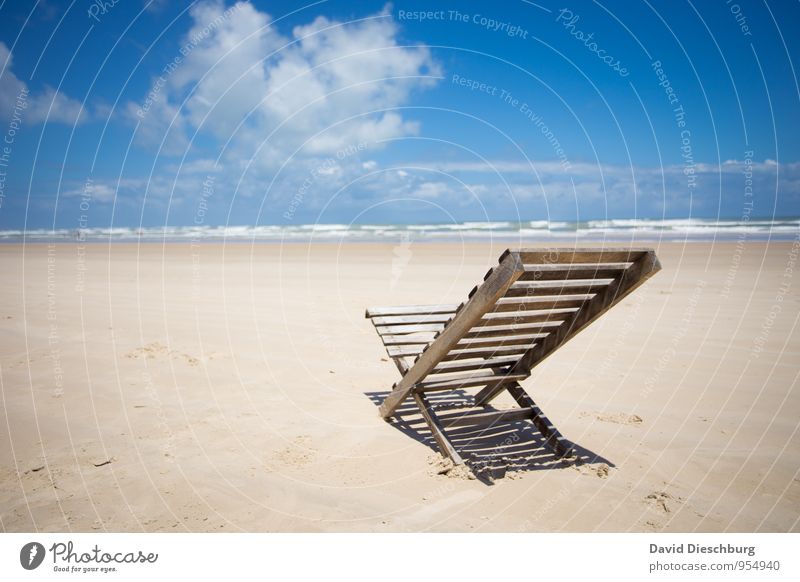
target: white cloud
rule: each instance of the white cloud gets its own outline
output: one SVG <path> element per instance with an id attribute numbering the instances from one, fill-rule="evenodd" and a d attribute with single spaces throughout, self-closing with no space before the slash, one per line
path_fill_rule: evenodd
<path id="1" fill-rule="evenodd" d="M 498 161 L 482 162 L 398 163 L 395 167 L 382 163 L 383 171 L 372 173 L 362 166 L 357 183 L 337 194 L 336 208 L 356 214 L 367 205 L 394 201 L 402 207 L 416 208 L 410 201 L 431 202 L 466 221 L 481 216 L 490 216 L 505 219 L 528 219 L 534 215 L 569 220 L 580 220 L 586 217 L 614 216 L 713 215 L 738 216 L 750 211 L 755 216 L 769 216 L 776 210 L 780 214 L 800 203 L 800 163 L 776 164 L 769 160 L 746 166 L 742 161 L 730 160 L 721 164 L 697 164 L 695 186 L 690 188 L 683 166 L 674 165 L 666 167 L 576 164 L 566 173 L 557 161 Z M 329 201 L 324 198 L 318 206 L 308 201 L 307 211 L 315 210 Z M 493 166 L 502 170 L 497 174 L 486 169 Z M 342 182 L 338 182 L 326 192 L 331 193 Z M 745 176 L 745 169 L 752 171 L 750 179 Z"/>
<path id="2" fill-rule="evenodd" d="M 248 3 L 238 3 L 227 10 L 220 2 L 199 2 L 190 11 L 194 22 L 184 41 L 183 48 L 189 52 L 170 77 L 165 99 L 178 104 L 179 91 L 185 89 L 191 90 L 191 96 L 179 112 L 192 128 L 200 128 L 226 140 L 241 122 L 257 108 L 267 92 L 267 82 L 262 64 L 263 59 L 279 47 L 280 40 L 270 25 L 271 18 Z"/>
<path id="3" fill-rule="evenodd" d="M 289 31 L 275 25 L 271 16 L 245 1 L 229 7 L 217 0 L 202 0 L 191 7 L 191 27 L 175 48 L 177 67 L 167 65 L 152 80 L 150 90 L 137 102 L 128 102 L 123 109 L 125 118 L 136 124 L 136 142 L 158 156 L 166 156 L 170 163 L 158 162 L 154 177 L 144 188 L 150 197 L 171 197 L 172 202 L 187 200 L 186 209 L 195 204 L 201 190 L 197 181 L 213 166 L 220 209 L 234 197 L 266 200 L 262 215 L 251 219 L 271 222 L 280 221 L 293 197 L 302 190 L 302 212 L 312 212 L 337 195 L 337 203 L 359 205 L 378 183 L 388 181 L 380 172 L 374 180 L 361 182 L 362 175 L 379 167 L 372 157 L 384 145 L 380 142 L 419 133 L 420 125 L 401 111 L 414 91 L 433 86 L 440 71 L 427 48 L 400 46 L 398 26 L 388 10 L 361 19 L 341 21 L 320 17 Z M 408 195 L 418 185 L 395 177 L 388 189 Z M 216 160 L 212 154 L 216 147 L 222 152 Z"/>
<path id="4" fill-rule="evenodd" d="M 46 87 L 42 92 L 34 92 L 30 90 L 25 82 L 21 80 L 12 72 L 13 56 L 6 45 L 0 40 L 0 68 L 2 72 L 0 76 L 0 116 L 6 120 L 10 119 L 14 113 L 15 107 L 20 112 L 24 122 L 30 123 L 51 122 L 62 123 L 72 125 L 79 124 L 87 120 L 88 116 L 81 103 L 50 87 Z"/>
<path id="5" fill-rule="evenodd" d="M 28 119 L 32 122 L 54 122 L 72 125 L 79 124 L 87 120 L 88 116 L 81 103 L 50 87 L 46 87 L 43 92 L 31 98 L 28 110 Z"/>
<path id="6" fill-rule="evenodd" d="M 414 198 L 429 199 L 437 199 L 447 194 L 451 193 L 451 189 L 447 183 L 443 182 L 423 182 L 413 191 L 412 195 Z"/>
<path id="7" fill-rule="evenodd" d="M 363 19 L 345 22 L 318 17 L 309 24 L 295 27 L 289 36 L 279 33 L 270 16 L 245 1 L 227 9 L 220 1 L 197 2 L 190 12 L 194 24 L 180 44 L 181 61 L 173 71 L 164 71 L 152 81 L 156 95 L 142 116 L 142 103 L 129 103 L 126 109 L 128 118 L 139 123 L 137 137 L 141 143 L 158 144 L 166 137 L 168 154 L 184 153 L 195 130 L 227 143 L 227 161 L 234 164 L 253 158 L 253 163 L 260 168 L 275 170 L 294 155 L 313 157 L 334 155 L 347 146 L 416 134 L 420 126 L 406 119 L 395 109 L 404 104 L 413 90 L 431 85 L 439 71 L 426 47 L 402 47 L 397 42 L 398 26 L 386 11 Z"/>
<path id="8" fill-rule="evenodd" d="M 186 155 L 186 162 L 160 165 L 154 180 L 142 188 L 151 196 L 172 196 L 190 201 L 198 196 L 203 175 L 214 171 L 220 196 L 254 197 L 264 201 L 262 221 L 278 223 L 292 197 L 302 193 L 302 205 L 292 220 L 310 219 L 335 196 L 335 207 L 345 212 L 378 202 L 412 198 L 469 213 L 474 209 L 506 215 L 535 216 L 555 211 L 564 216 L 603 215 L 606 210 L 619 215 L 657 215 L 662 211 L 695 211 L 702 203 L 712 212 L 721 198 L 734 211 L 741 211 L 743 191 L 742 161 L 729 160 L 720 164 L 696 164 L 697 188 L 689 190 L 684 166 L 633 166 L 551 161 L 427 162 L 391 166 L 377 153 L 382 141 L 418 134 L 421 127 L 402 110 L 415 92 L 430 86 L 441 72 L 427 48 L 400 46 L 398 25 L 387 11 L 347 22 L 321 17 L 288 31 L 248 1 L 228 8 L 220 1 L 202 0 L 191 7 L 191 27 L 174 51 L 181 58 L 176 68 L 153 78 L 159 89 L 144 115 L 138 114 L 144 101 L 127 104 L 127 116 L 138 123 L 138 143 L 166 145 L 161 155 Z M 754 190 L 774 193 L 778 187 L 796 197 L 800 166 L 766 161 L 753 163 Z M 202 155 L 192 143 L 197 139 L 203 145 Z M 214 161 L 216 147 L 223 153 Z M 360 144 L 355 153 L 343 153 Z"/>
<path id="9" fill-rule="evenodd" d="M 67 198 L 85 198 L 89 200 L 105 203 L 113 201 L 117 195 L 117 190 L 116 185 L 112 183 L 93 181 L 81 185 L 77 185 L 73 188 L 62 192 L 62 195 Z"/>

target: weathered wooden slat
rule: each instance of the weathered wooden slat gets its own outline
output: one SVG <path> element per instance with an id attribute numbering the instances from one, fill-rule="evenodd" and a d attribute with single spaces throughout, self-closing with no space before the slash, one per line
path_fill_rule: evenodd
<path id="1" fill-rule="evenodd" d="M 593 298 L 594 294 L 573 295 L 564 295 L 542 296 L 505 299 L 497 302 L 491 313 L 520 312 L 529 311 L 536 311 L 574 307 L 582 307 L 585 303 Z"/>
<path id="2" fill-rule="evenodd" d="M 525 282 L 519 282 L 506 292 L 505 298 L 550 295 L 575 294 L 584 294 L 593 293 L 609 284 L 614 279 L 599 279 L 598 281 L 576 280 L 556 280 Z"/>
<path id="3" fill-rule="evenodd" d="M 416 333 L 414 334 L 390 335 L 386 335 L 380 336 L 385 346 L 390 346 L 404 345 L 427 344 L 433 340 L 435 333 Z"/>
<path id="4" fill-rule="evenodd" d="M 391 358 L 408 357 L 413 357 L 419 355 L 422 351 L 423 345 L 412 345 L 410 346 L 386 346 L 387 353 Z"/>
<path id="5" fill-rule="evenodd" d="M 654 252 L 650 251 L 642 255 L 640 259 L 624 272 L 620 279 L 616 280 L 602 291 L 598 293 L 594 300 L 588 302 L 568 324 L 561 326 L 553 333 L 529 350 L 514 367 L 512 371 L 521 373 L 528 372 L 554 352 L 559 347 L 578 333 L 637 288 L 653 275 L 660 270 L 660 264 Z M 499 390 L 488 387 L 476 395 L 476 404 L 483 405 L 487 403 L 496 396 Z"/>
<path id="6" fill-rule="evenodd" d="M 436 304 L 432 305 L 419 305 L 367 308 L 365 317 L 369 318 L 391 316 L 414 315 L 427 315 L 441 313 L 454 313 L 458 308 L 459 304 Z"/>
<path id="7" fill-rule="evenodd" d="M 474 374 L 443 380 L 428 380 L 419 383 L 414 387 L 414 391 L 420 391 L 424 392 L 444 390 L 451 390 L 474 386 L 478 386 L 502 384 L 527 378 L 527 375 L 523 374 L 506 375 L 488 374 Z"/>
<path id="8" fill-rule="evenodd" d="M 598 263 L 621 262 L 634 262 L 652 249 L 644 248 L 562 248 L 540 249 L 527 248 L 513 251 L 518 254 L 523 264 L 560 263 Z"/>
<path id="9" fill-rule="evenodd" d="M 428 425 L 432 435 L 442 453 L 451 459 L 454 465 L 462 465 L 465 463 L 446 435 L 443 428 L 436 415 L 432 410 L 424 394 L 414 392 L 412 395 L 420 410 L 420 412 Z"/>
<path id="10" fill-rule="evenodd" d="M 625 270 L 633 264 L 632 262 L 605 262 L 593 263 L 554 263 L 528 264 L 524 265 L 525 272 L 547 272 L 588 271 L 592 272 L 608 270 L 613 271 Z M 587 277 L 592 279 L 595 277 Z"/>
<path id="11" fill-rule="evenodd" d="M 373 326 L 382 326 L 404 324 L 412 325 L 434 323 L 447 323 L 453 316 L 453 314 L 435 314 L 431 315 L 397 316 L 379 316 L 372 319 Z"/>
<path id="12" fill-rule="evenodd" d="M 443 362 L 437 365 L 428 377 L 432 378 L 441 373 L 447 373 L 463 371 L 508 367 L 512 365 L 518 361 L 519 357 L 510 356 L 506 357 L 499 357 L 487 359 L 478 359 L 473 361 L 467 360 L 459 360 Z"/>
<path id="13" fill-rule="evenodd" d="M 519 335 L 499 336 L 484 338 L 467 338 L 462 340 L 457 344 L 457 348 L 475 348 L 506 345 L 530 345 L 536 340 L 546 337 L 548 333 L 530 333 L 526 335 Z"/>
<path id="14" fill-rule="evenodd" d="M 594 279 L 555 281 L 557 280 L 529 281 L 518 281 L 513 284 L 509 290 L 524 288 L 536 288 L 540 289 L 563 288 L 570 288 L 595 285 L 600 286 L 604 286 L 612 282 L 613 278 L 605 279 Z"/>
<path id="15" fill-rule="evenodd" d="M 550 332 L 537 333 L 536 329 L 543 329 L 540 324 L 534 324 L 529 327 L 523 328 L 519 326 L 500 326 L 499 329 L 509 331 L 493 331 L 489 327 L 490 333 L 471 332 L 456 344 L 458 348 L 480 347 L 519 344 L 532 344 L 534 340 L 546 337 Z M 381 336 L 385 346 L 396 346 L 426 344 L 431 342 L 434 338 L 434 332 L 416 333 L 396 335 L 385 335 Z M 560 324 L 556 324 L 552 327 L 556 327 Z"/>
<path id="16" fill-rule="evenodd" d="M 438 415 L 438 419 L 444 428 L 450 428 L 458 426 L 492 425 L 498 423 L 505 423 L 520 420 L 532 419 L 533 413 L 529 408 L 514 408 L 516 409 L 485 411 L 476 412 L 445 415 Z"/>
<path id="17" fill-rule="evenodd" d="M 467 338 L 478 338 L 513 335 L 523 335 L 540 330 L 547 330 L 561 325 L 561 322 L 537 322 L 533 323 L 515 324 L 493 326 L 489 325 L 474 327 L 464 336 Z"/>
<path id="18" fill-rule="evenodd" d="M 532 366 L 540 362 L 557 348 L 603 314 L 635 289 L 641 285 L 661 268 L 654 252 L 650 251 L 642 254 L 640 258 L 630 268 L 626 269 L 620 278 L 605 288 L 602 292 L 597 294 L 592 302 L 586 305 L 569 324 L 561 327 L 553 334 L 547 338 L 531 353 L 526 355 L 525 364 Z"/>
<path id="19" fill-rule="evenodd" d="M 434 341 L 420 356 L 411 369 L 405 374 L 392 391 L 385 399 L 380 408 L 380 414 L 385 418 L 389 417 L 410 392 L 413 386 L 425 378 L 428 374 L 458 342 L 483 316 L 517 279 L 523 270 L 518 255 L 508 254 L 486 278 L 483 283 Z"/>
<path id="20" fill-rule="evenodd" d="M 392 358 L 399 370 L 403 376 L 410 368 L 413 363 L 414 362 L 410 362 L 408 358 L 400 357 Z"/>
<path id="21" fill-rule="evenodd" d="M 484 316 L 476 325 L 475 329 L 483 326 L 510 325 L 530 323 L 559 322 L 563 322 L 577 312 L 579 308 L 561 308 L 549 310 L 520 312 L 509 312 L 491 313 Z"/>
<path id="22" fill-rule="evenodd" d="M 382 326 L 376 326 L 376 330 L 379 335 L 390 335 L 425 332 L 436 332 L 441 331 L 444 327 L 444 323 L 435 323 L 431 324 L 402 325 Z"/>
<path id="23" fill-rule="evenodd" d="M 524 272 L 519 278 L 520 281 L 566 280 L 583 279 L 604 279 L 615 278 L 631 264 L 628 263 L 605 263 L 596 265 L 576 264 L 572 265 L 554 264 L 526 265 Z"/>
<path id="24" fill-rule="evenodd" d="M 454 349 L 448 352 L 441 360 L 444 361 L 461 360 L 471 358 L 490 358 L 502 356 L 506 356 L 510 354 L 523 354 L 531 347 L 523 346 L 500 346 L 498 347 L 472 348 L 466 349 Z M 424 345 L 416 344 L 415 345 L 391 346 L 386 347 L 388 355 L 393 358 L 400 357 L 410 357 L 417 356 L 423 353 Z"/>
<path id="25" fill-rule="evenodd" d="M 522 354 L 532 348 L 521 346 L 500 346 L 498 347 L 477 348 L 463 349 L 455 349 L 448 352 L 443 358 L 444 361 L 460 360 L 470 358 L 492 358 L 502 356 L 507 356 L 513 354 Z"/>
<path id="26" fill-rule="evenodd" d="M 435 375 L 428 376 L 425 381 L 417 384 L 417 387 L 421 386 L 428 382 L 451 382 L 455 383 L 470 380 L 475 380 L 496 379 L 501 376 L 506 376 L 502 370 L 488 369 L 482 370 L 463 372 L 457 372 L 449 371 Z"/>

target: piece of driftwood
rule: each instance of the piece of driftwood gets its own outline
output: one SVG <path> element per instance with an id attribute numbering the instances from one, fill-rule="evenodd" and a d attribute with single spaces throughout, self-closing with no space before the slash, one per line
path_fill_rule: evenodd
<path id="1" fill-rule="evenodd" d="M 498 266 L 488 271 L 481 284 L 472 289 L 465 303 L 371 308 L 366 311 L 402 376 L 381 404 L 380 413 L 386 420 L 398 414 L 398 408 L 411 396 L 415 402 L 441 452 L 456 464 L 465 462 L 446 434 L 446 428 L 530 420 L 557 456 L 570 456 L 574 447 L 563 437 L 519 383 L 528 377 L 536 366 L 657 272 L 661 268 L 654 251 L 646 248 L 572 249 L 555 248 L 507 250 L 501 255 Z M 429 392 L 463 391 L 478 388 L 473 407 L 442 414 L 442 407 L 430 404 L 425 395 Z M 490 401 L 503 391 L 507 391 L 520 408 L 498 410 L 490 407 Z"/>

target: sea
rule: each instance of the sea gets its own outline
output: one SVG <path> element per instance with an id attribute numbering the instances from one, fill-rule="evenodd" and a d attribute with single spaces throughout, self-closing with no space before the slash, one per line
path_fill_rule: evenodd
<path id="1" fill-rule="evenodd" d="M 695 218 L 673 219 L 649 219 L 645 218 L 575 221 L 470 222 L 439 224 L 330 224 L 209 226 L 205 225 L 181 226 L 119 227 L 68 229 L 0 230 L 0 242 L 144 242 L 354 242 L 441 241 L 445 242 L 503 240 L 525 242 L 557 242 L 566 244 L 582 242 L 619 242 L 764 241 L 793 240 L 800 237 L 800 217 L 775 219 L 754 219 L 744 220 Z"/>

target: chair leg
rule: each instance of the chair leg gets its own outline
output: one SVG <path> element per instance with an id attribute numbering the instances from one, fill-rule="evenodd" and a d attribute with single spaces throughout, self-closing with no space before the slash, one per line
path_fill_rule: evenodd
<path id="1" fill-rule="evenodd" d="M 427 399 L 423 394 L 413 391 L 412 395 L 419 408 L 422 415 L 429 427 L 432 435 L 437 443 L 441 453 L 446 456 L 452 461 L 454 465 L 465 465 L 464 461 L 454 447 L 445 433 L 444 429 Z"/>
<path id="2" fill-rule="evenodd" d="M 491 400 L 501 393 L 508 384 L 490 384 L 485 387 L 476 394 L 475 399 L 475 406 L 487 406 Z"/>
<path id="3" fill-rule="evenodd" d="M 546 440 L 546 444 L 553 452 L 559 458 L 574 456 L 574 444 L 563 437 L 556 427 L 552 424 L 539 407 L 521 386 L 517 382 L 505 383 L 505 387 L 517 403 L 524 408 L 529 408 L 533 410 L 533 422 L 537 428 Z"/>

